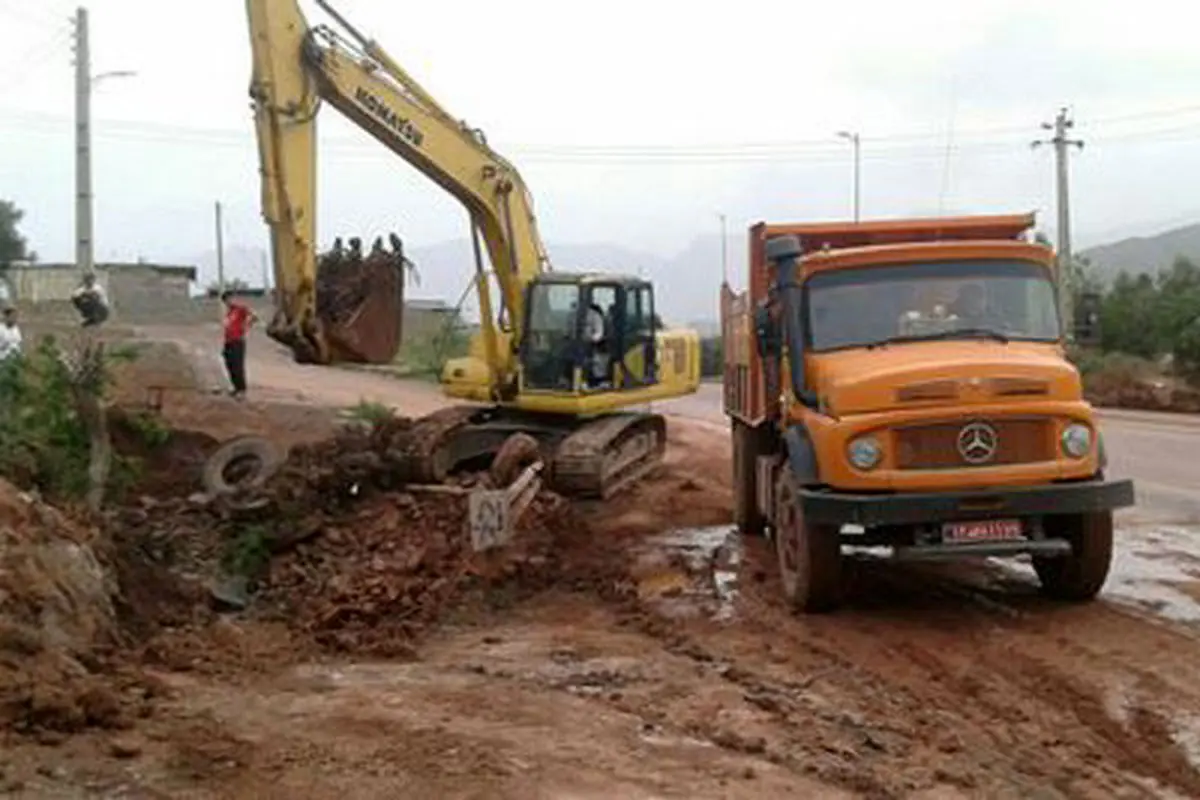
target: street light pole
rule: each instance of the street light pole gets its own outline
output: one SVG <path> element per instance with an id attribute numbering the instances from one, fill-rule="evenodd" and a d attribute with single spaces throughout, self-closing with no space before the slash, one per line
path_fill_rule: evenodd
<path id="1" fill-rule="evenodd" d="M 84 274 L 94 274 L 93 194 L 92 187 L 91 130 L 91 94 L 95 85 L 107 78 L 132 76 L 137 73 L 127 70 L 109 71 L 93 75 L 90 70 L 90 56 L 88 32 L 88 13 L 86 8 L 79 7 L 74 18 L 75 32 L 75 162 L 76 211 L 75 216 L 76 238 L 76 266 Z"/>
<path id="2" fill-rule="evenodd" d="M 839 131 L 837 135 L 851 142 L 853 149 L 853 197 L 854 221 L 858 222 L 860 218 L 860 198 L 861 194 L 860 165 L 860 136 L 858 132 Z"/>
<path id="3" fill-rule="evenodd" d="M 75 181 L 76 208 L 75 213 L 76 243 L 76 266 L 84 275 L 93 273 L 92 253 L 92 201 L 90 147 L 90 92 L 91 84 L 87 8 L 77 8 L 75 19 Z"/>

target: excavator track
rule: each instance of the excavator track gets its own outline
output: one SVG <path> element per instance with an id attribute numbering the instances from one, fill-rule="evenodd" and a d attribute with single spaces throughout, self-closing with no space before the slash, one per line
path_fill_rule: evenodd
<path id="1" fill-rule="evenodd" d="M 406 480 L 415 483 L 443 483 L 457 461 L 454 444 L 471 425 L 472 419 L 479 414 L 479 409 L 471 406 L 456 406 L 436 411 L 417 420 L 406 438 L 406 447 L 396 455 Z"/>
<path id="2" fill-rule="evenodd" d="M 642 413 L 618 413 L 586 421 L 560 442 L 553 456 L 550 483 L 552 489 L 566 496 L 605 499 L 626 488 L 661 464 L 666 442 L 666 423 L 662 415 Z"/>
<path id="3" fill-rule="evenodd" d="M 418 483 L 443 483 L 456 466 L 469 460 L 494 456 L 508 438 L 520 432 L 535 437 L 546 457 L 549 488 L 568 497 L 604 499 L 630 486 L 661 463 L 666 441 L 665 418 L 656 414 L 622 412 L 590 419 L 533 417 L 498 407 L 458 406 L 437 411 L 415 421 L 402 450 L 394 454 L 407 481 Z"/>

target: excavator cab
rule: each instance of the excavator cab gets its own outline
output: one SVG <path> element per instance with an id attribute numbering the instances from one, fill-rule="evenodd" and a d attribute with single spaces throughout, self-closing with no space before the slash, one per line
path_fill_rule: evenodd
<path id="1" fill-rule="evenodd" d="M 554 273 L 541 275 L 526 288 L 524 328 L 519 352 L 522 390 L 582 394 L 617 391 L 652 386 L 658 382 L 656 366 L 656 321 L 652 284 L 639 278 L 597 274 Z"/>

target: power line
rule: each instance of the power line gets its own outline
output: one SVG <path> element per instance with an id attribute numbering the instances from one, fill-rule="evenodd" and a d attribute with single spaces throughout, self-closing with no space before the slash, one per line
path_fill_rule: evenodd
<path id="1" fill-rule="evenodd" d="M 66 24 L 61 24 L 45 39 L 37 41 L 24 51 L 12 62 L 16 66 L 12 69 L 0 72 L 4 79 L 0 84 L 0 95 L 7 93 L 11 89 L 20 85 L 33 70 L 43 68 L 50 62 L 58 62 L 61 58 L 61 48 L 67 38 L 68 28 Z"/>
<path id="2" fill-rule="evenodd" d="M 556 145 L 513 145 L 500 148 L 527 163 L 596 165 L 777 164 L 843 164 L 847 158 L 844 148 L 825 140 L 802 140 L 787 142 L 699 146 L 637 145 L 626 146 Z M 111 140 L 232 148 L 253 151 L 253 132 L 224 129 L 210 129 L 151 122 L 110 121 L 97 128 L 96 137 Z M 926 142 L 900 135 L 872 138 L 873 146 L 862 158 L 874 162 L 913 162 L 946 157 L 946 143 Z M 1092 135 L 1093 144 L 1183 141 L 1200 137 L 1200 125 L 1177 126 Z M 962 137 L 978 136 L 984 131 L 964 132 L 954 131 L 954 153 L 978 158 L 1016 156 L 1022 146 L 1015 137 L 961 142 Z M 21 132 L 67 133 L 71 124 L 67 118 L 57 115 L 15 111 L 0 118 L 0 128 L 15 127 Z M 322 154 L 347 157 L 361 156 L 373 160 L 383 156 L 377 144 L 338 137 L 320 142 Z M 1177 109 L 1124 116 L 1120 120 L 1177 117 L 1190 112 Z"/>

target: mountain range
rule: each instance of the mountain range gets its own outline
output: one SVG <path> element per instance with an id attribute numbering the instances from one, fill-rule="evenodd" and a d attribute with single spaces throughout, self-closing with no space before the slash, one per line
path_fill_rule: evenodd
<path id="1" fill-rule="evenodd" d="M 708 334 L 715 332 L 722 271 L 721 236 L 707 235 L 694 238 L 685 248 L 670 257 L 608 242 L 547 245 L 554 267 L 571 271 L 593 270 L 643 276 L 654 282 L 657 309 L 669 324 L 688 325 Z M 1092 274 L 1107 284 L 1124 269 L 1134 274 L 1157 271 L 1170 265 L 1178 255 L 1200 262 L 1200 222 L 1148 236 L 1131 237 L 1081 250 L 1079 255 L 1089 260 Z M 473 250 L 466 238 L 411 248 L 406 255 L 415 263 L 417 275 L 408 287 L 410 297 L 437 299 L 457 305 L 470 285 L 468 280 L 474 271 Z M 254 286 L 262 286 L 264 253 L 259 247 L 227 247 L 224 257 L 227 278 L 239 278 Z M 735 286 L 743 285 L 746 259 L 745 233 L 728 237 L 728 270 Z M 212 250 L 189 260 L 200 268 L 201 288 L 216 277 L 216 256 Z M 468 293 L 464 305 L 465 313 L 473 318 L 474 296 Z"/>
<path id="2" fill-rule="evenodd" d="M 1170 266 L 1175 259 L 1181 256 L 1200 264 L 1200 222 L 1168 230 L 1154 235 L 1131 237 L 1082 250 L 1079 254 L 1090 262 L 1091 274 L 1107 284 L 1123 270 L 1132 274 L 1153 273 Z"/>
<path id="3" fill-rule="evenodd" d="M 667 257 L 611 243 L 546 244 L 554 267 L 566 271 L 600 271 L 646 277 L 654 282 L 657 310 L 669 324 L 711 327 L 719 315 L 718 303 L 721 272 L 720 235 L 700 236 L 674 256 Z M 469 280 L 474 271 L 474 257 L 470 241 L 464 238 L 408 249 L 406 255 L 415 265 L 416 276 L 407 287 L 408 296 L 416 298 L 437 298 L 456 306 L 470 285 Z M 256 287 L 262 285 L 262 250 L 254 247 L 231 246 L 225 249 L 224 259 L 226 279 L 238 278 Z M 195 256 L 189 263 L 199 266 L 201 290 L 214 280 L 217 272 L 215 250 Z M 731 235 L 729 254 L 730 272 L 737 276 L 743 274 L 745 261 L 744 248 L 735 251 Z M 464 302 L 465 313 L 470 317 L 476 305 L 472 294 Z"/>

